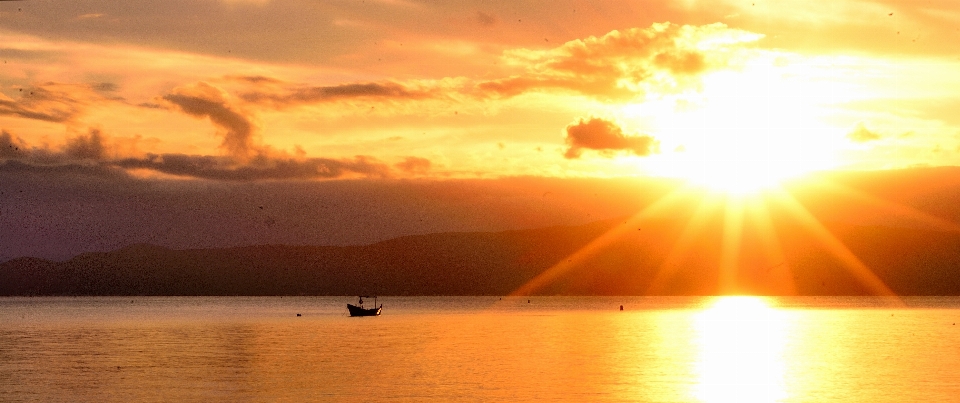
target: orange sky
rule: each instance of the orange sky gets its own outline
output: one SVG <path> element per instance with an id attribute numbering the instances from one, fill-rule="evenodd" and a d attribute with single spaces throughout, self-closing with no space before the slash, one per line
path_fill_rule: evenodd
<path id="1" fill-rule="evenodd" d="M 813 171 L 860 170 L 955 165 L 960 148 L 960 7 L 953 1 L 854 0 L 821 2 L 795 0 L 557 1 L 546 2 L 371 0 L 346 1 L 180 0 L 124 2 L 0 1 L 0 238 L 0 260 L 25 255 L 64 258 L 83 251 L 115 249 L 138 241 L 183 249 L 258 244 L 360 244 L 411 234 L 451 231 L 491 231 L 579 223 L 634 214 L 684 180 L 739 195 Z M 924 200 L 939 186 L 957 186 L 930 171 L 942 183 L 882 200 L 849 189 L 835 193 L 911 219 L 943 226 L 937 202 Z M 816 197 L 794 194 L 818 220 L 834 201 L 815 189 Z M 870 220 L 859 205 L 847 209 Z"/>
<path id="2" fill-rule="evenodd" d="M 0 100 L 1 158 L 33 165 L 91 164 L 149 177 L 194 177 L 221 180 L 369 177 L 484 178 L 521 175 L 566 177 L 669 176 L 728 186 L 731 177 L 762 181 L 833 168 L 873 169 L 954 164 L 960 147 L 960 57 L 960 8 L 953 1 L 693 1 L 424 1 L 402 0 L 330 1 L 211 0 L 122 3 L 95 0 L 76 3 L 30 0 L 0 3 Z"/>

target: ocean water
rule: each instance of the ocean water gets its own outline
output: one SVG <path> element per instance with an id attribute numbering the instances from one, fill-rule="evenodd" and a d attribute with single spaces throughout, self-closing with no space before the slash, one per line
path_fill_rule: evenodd
<path id="1" fill-rule="evenodd" d="M 355 301 L 352 297 L 42 297 L 38 298 L 0 298 L 0 402 L 527 402 L 851 402 L 960 401 L 960 297 L 912 298 L 808 297 L 797 298 L 531 297 L 381 297 L 382 317 L 350 318 L 344 305 Z"/>

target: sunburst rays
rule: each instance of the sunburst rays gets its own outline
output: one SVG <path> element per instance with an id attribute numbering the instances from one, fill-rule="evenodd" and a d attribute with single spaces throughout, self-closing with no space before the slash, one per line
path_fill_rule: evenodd
<path id="1" fill-rule="evenodd" d="M 655 215 L 664 209 L 677 203 L 683 196 L 689 194 L 690 188 L 682 187 L 673 191 L 661 198 L 604 234 L 595 239 L 566 258 L 544 271 L 515 290 L 509 295 L 530 295 L 574 268 L 590 257 L 603 250 L 603 248 L 620 239 L 628 233 L 635 231 L 643 220 Z"/>
<path id="2" fill-rule="evenodd" d="M 676 230 L 669 242 L 669 248 L 659 261 L 646 262 L 657 266 L 643 283 L 639 294 L 658 295 L 677 293 L 670 285 L 677 280 L 678 272 L 696 265 L 706 276 L 713 272 L 716 276 L 712 294 L 740 294 L 793 295 L 803 292 L 796 283 L 796 256 L 785 252 L 783 243 L 802 238 L 828 254 L 845 274 L 851 277 L 868 293 L 878 296 L 897 296 L 895 292 L 823 222 L 784 186 L 776 186 L 752 195 L 724 194 L 699 191 L 690 186 L 680 186 L 516 289 L 510 295 L 532 295 L 544 290 L 548 285 L 574 270 L 589 270 L 585 262 L 611 245 L 625 239 L 648 219 L 661 218 L 664 213 L 675 213 L 693 198 L 697 199 L 685 214 L 672 216 Z M 843 197 L 856 203 L 942 231 L 960 232 L 960 225 L 907 206 L 900 205 L 824 179 L 809 179 L 808 187 L 823 190 L 826 196 Z M 716 252 L 713 261 L 695 260 L 704 247 Z"/>

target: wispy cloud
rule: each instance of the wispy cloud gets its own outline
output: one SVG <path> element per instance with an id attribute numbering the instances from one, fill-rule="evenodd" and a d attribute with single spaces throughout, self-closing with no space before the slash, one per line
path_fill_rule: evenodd
<path id="1" fill-rule="evenodd" d="M 111 101 L 98 92 L 98 85 L 84 84 L 66 84 L 49 82 L 17 89 L 19 100 L 0 95 L 0 116 L 5 115 L 57 123 L 64 123 L 72 120 L 82 114 L 86 107 L 94 103 Z"/>
<path id="2" fill-rule="evenodd" d="M 325 86 L 313 86 L 289 83 L 273 78 L 261 76 L 235 77 L 251 85 L 255 88 L 244 92 L 239 97 L 248 102 L 258 104 L 265 104 L 277 108 L 307 104 L 336 101 L 346 99 L 359 98 L 383 100 L 414 100 L 435 97 L 437 93 L 436 89 L 411 88 L 410 86 L 392 82 L 372 83 L 353 83 Z"/>
<path id="3" fill-rule="evenodd" d="M 663 23 L 646 28 L 633 28 L 622 31 L 612 31 L 603 36 L 574 40 L 549 50 L 532 50 L 522 49 L 507 51 L 504 56 L 510 64 L 523 68 L 526 72 L 515 76 L 482 82 L 477 85 L 482 91 L 503 96 L 513 96 L 527 91 L 548 90 L 561 90 L 606 99 L 621 99 L 641 96 L 652 86 L 674 86 L 711 68 L 726 67 L 722 52 L 711 52 L 758 40 L 762 35 L 731 29 L 722 24 L 691 26 Z"/>
<path id="4" fill-rule="evenodd" d="M 866 127 L 862 122 L 857 124 L 856 128 L 845 136 L 852 141 L 862 143 L 880 139 L 881 135 L 866 128 Z"/>

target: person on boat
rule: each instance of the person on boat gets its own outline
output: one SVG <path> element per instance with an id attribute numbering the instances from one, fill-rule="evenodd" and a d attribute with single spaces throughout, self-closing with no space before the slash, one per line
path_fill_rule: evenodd
<path id="1" fill-rule="evenodd" d="M 358 303 L 361 307 L 363 303 L 362 297 L 361 295 L 359 298 L 359 301 Z"/>

